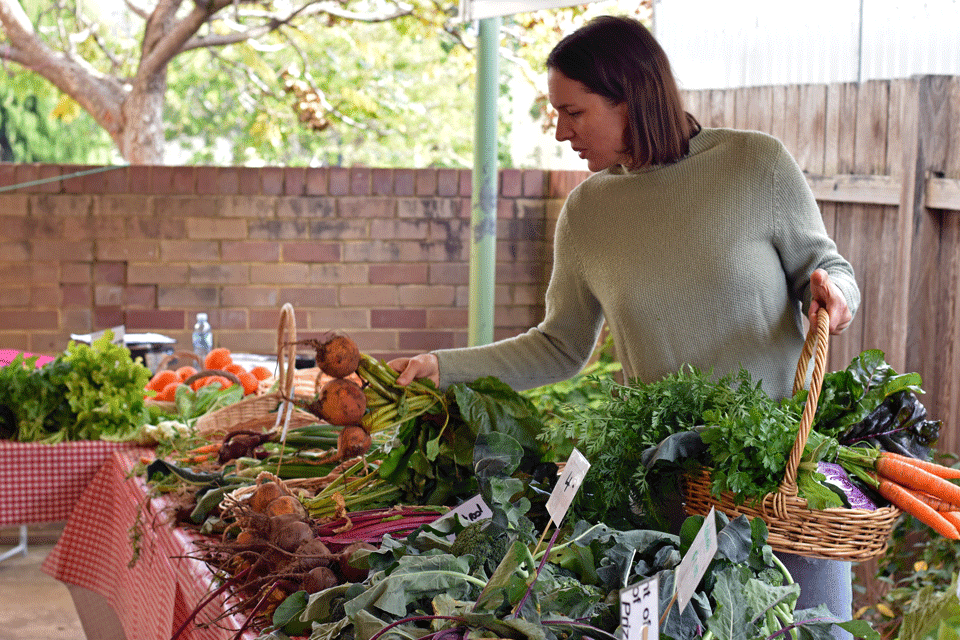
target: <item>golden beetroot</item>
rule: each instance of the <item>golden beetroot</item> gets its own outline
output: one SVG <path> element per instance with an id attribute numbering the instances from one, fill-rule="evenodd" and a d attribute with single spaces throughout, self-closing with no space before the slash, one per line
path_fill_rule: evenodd
<path id="1" fill-rule="evenodd" d="M 326 374 L 335 378 L 343 378 L 355 373 L 360 363 L 361 353 L 355 342 L 345 334 L 336 332 L 326 334 L 322 340 L 313 339 L 301 340 L 296 343 L 312 346 L 315 350 L 315 358 L 317 366 Z"/>
<path id="2" fill-rule="evenodd" d="M 366 397 L 361 387 L 354 381 L 342 378 L 336 378 L 325 383 L 316 402 L 317 415 L 330 424 L 343 426 L 348 425 L 359 425 L 366 410 Z"/>
<path id="3" fill-rule="evenodd" d="M 255 511 L 261 513 L 265 512 L 268 505 L 275 499 L 288 493 L 277 482 L 271 481 L 261 483 L 249 499 L 249 506 Z"/>
<path id="4" fill-rule="evenodd" d="M 372 445 L 372 437 L 363 427 L 354 425 L 349 425 L 343 427 L 338 437 L 338 457 L 343 460 L 362 455 L 368 452 Z"/>
<path id="5" fill-rule="evenodd" d="M 265 509 L 265 513 L 272 518 L 277 516 L 292 515 L 299 519 L 303 519 L 307 517 L 307 511 L 299 499 L 291 495 L 283 495 L 276 498 L 269 503 Z"/>

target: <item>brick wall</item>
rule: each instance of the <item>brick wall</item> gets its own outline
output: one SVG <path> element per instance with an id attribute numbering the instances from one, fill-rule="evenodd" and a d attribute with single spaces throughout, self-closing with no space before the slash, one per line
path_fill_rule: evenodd
<path id="1" fill-rule="evenodd" d="M 383 358 L 441 347 L 467 345 L 472 173 L 468 170 L 434 169 L 182 167 L 144 166 L 115 168 L 0 164 L 0 186 L 23 185 L 0 193 L 0 347 L 54 354 L 66 348 L 71 333 L 85 333 L 124 324 L 128 332 L 158 332 L 176 339 L 178 348 L 190 349 L 190 332 L 197 312 L 209 313 L 217 345 L 244 352 L 275 354 L 280 306 L 288 302 L 295 307 L 298 338 L 314 337 L 330 329 L 341 329 L 355 338 L 364 352 Z M 553 225 L 564 198 L 586 173 L 533 170 L 501 170 L 498 198 L 495 338 L 513 335 L 540 321 L 550 267 Z"/>

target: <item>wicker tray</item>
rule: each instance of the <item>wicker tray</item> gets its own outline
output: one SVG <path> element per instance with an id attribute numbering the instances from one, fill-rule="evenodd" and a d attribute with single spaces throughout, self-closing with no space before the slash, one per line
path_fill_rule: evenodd
<path id="1" fill-rule="evenodd" d="M 823 379 L 829 335 L 829 315 L 821 308 L 817 325 L 810 327 L 798 364 L 794 385 L 794 394 L 803 387 L 810 358 L 815 354 L 809 394 L 802 416 L 797 436 L 788 459 L 783 478 L 777 492 L 764 495 L 759 502 L 737 505 L 732 494 L 712 495 L 710 471 L 704 468 L 698 473 L 686 473 L 683 479 L 684 509 L 688 515 L 706 515 L 712 507 L 732 517 L 742 516 L 763 518 L 769 529 L 768 543 L 775 550 L 808 557 L 856 561 L 868 560 L 884 553 L 901 511 L 891 505 L 874 510 L 841 508 L 811 510 L 805 500 L 797 495 L 797 470 L 812 426 Z"/>

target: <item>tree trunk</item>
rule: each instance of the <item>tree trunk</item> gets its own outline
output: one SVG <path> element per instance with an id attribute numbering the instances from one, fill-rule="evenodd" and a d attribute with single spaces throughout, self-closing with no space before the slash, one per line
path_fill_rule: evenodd
<path id="1" fill-rule="evenodd" d="M 121 154 L 130 164 L 147 164 L 158 165 L 163 164 L 165 140 L 163 122 L 166 88 L 166 66 L 149 77 L 136 79 L 136 83 L 121 106 L 122 118 L 121 128 L 118 144 Z"/>

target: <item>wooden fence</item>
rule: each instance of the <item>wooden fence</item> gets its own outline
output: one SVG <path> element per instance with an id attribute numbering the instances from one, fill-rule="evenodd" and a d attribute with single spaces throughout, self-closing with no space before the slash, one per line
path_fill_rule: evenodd
<path id="1" fill-rule="evenodd" d="M 931 418 L 944 420 L 938 450 L 958 453 L 960 442 L 960 77 L 922 76 L 908 79 L 843 84 L 761 87 L 687 92 L 688 108 L 706 126 L 761 129 L 781 139 L 801 165 L 821 206 L 824 219 L 842 254 L 854 265 L 863 300 L 854 322 L 844 334 L 831 340 L 828 370 L 842 369 L 863 349 L 880 348 L 895 370 L 920 372 L 926 395 L 921 398 Z M 878 560 L 859 564 L 854 570 L 862 592 L 855 597 L 857 606 L 875 603 L 886 588 L 876 580 Z"/>
<path id="2" fill-rule="evenodd" d="M 862 349 L 881 348 L 895 370 L 920 372 L 926 394 L 922 399 L 932 418 L 944 420 L 939 449 L 956 452 L 960 447 L 960 213 L 960 77 L 922 76 L 913 78 L 849 84 L 773 86 L 687 92 L 688 108 L 705 125 L 763 130 L 781 139 L 803 167 L 821 207 L 826 224 L 843 254 L 853 263 L 862 292 L 862 305 L 850 329 L 831 341 L 829 370 L 844 368 Z"/>

